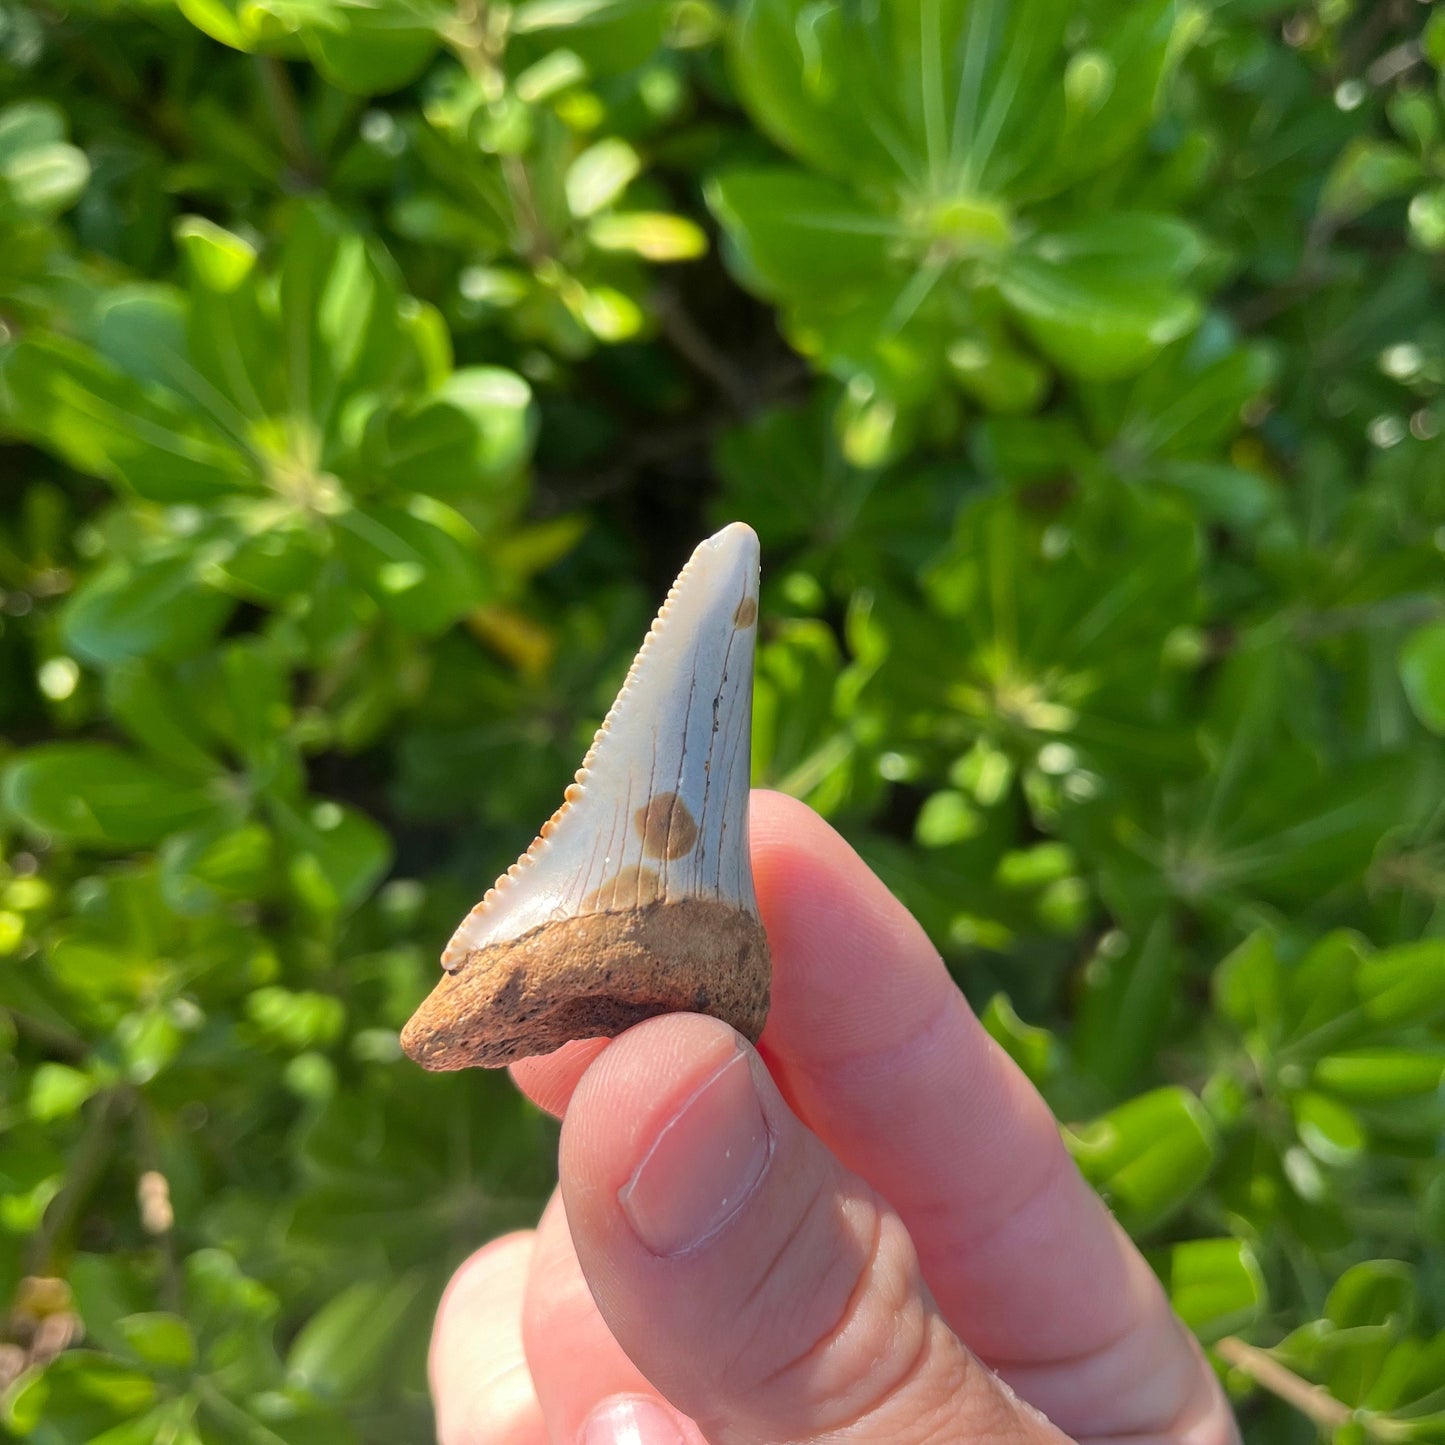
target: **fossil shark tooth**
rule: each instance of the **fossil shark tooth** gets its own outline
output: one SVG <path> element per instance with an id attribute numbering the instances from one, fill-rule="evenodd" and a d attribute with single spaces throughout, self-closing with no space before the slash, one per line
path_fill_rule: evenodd
<path id="1" fill-rule="evenodd" d="M 534 842 L 461 923 L 442 956 L 443 978 L 402 1031 L 405 1052 L 431 1070 L 498 1065 L 553 1050 L 570 1039 L 614 1035 L 653 1014 L 683 1010 L 714 1013 L 755 1042 L 766 1018 L 770 980 L 769 951 L 756 904 L 748 851 L 751 716 L 758 588 L 758 541 L 751 528 L 735 522 L 698 546 L 666 598 L 571 787 Z"/>

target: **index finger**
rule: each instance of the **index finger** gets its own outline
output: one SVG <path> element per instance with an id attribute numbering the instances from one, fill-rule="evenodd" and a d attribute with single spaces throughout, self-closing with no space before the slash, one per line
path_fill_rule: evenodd
<path id="1" fill-rule="evenodd" d="M 837 1156 L 893 1203 L 915 1242 L 925 1279 L 955 1333 L 1055 1422 L 1075 1436 L 1172 1434 L 1219 1420 L 1219 1442 L 1232 1438 L 1227 1411 L 1202 1355 L 1174 1316 L 1150 1268 L 1075 1169 L 1048 1108 L 1027 1079 L 980 1026 L 924 932 L 842 838 L 806 806 L 780 794 L 754 793 L 750 821 L 754 876 L 774 961 L 772 1008 L 760 1048 L 796 1112 Z M 594 1043 L 513 1067 L 526 1092 L 559 1107 L 599 1046 Z"/>

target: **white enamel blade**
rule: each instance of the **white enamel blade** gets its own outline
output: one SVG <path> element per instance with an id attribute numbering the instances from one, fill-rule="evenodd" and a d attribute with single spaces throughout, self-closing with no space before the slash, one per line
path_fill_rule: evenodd
<path id="1" fill-rule="evenodd" d="M 760 550 L 752 528 L 736 522 L 700 544 L 672 587 L 562 805 L 533 844 L 464 920 L 443 953 L 443 968 L 456 970 L 474 948 L 519 937 L 544 923 L 573 916 L 632 909 L 662 898 L 700 897 L 719 899 L 757 916 L 749 859 L 747 820 L 754 651 Z"/>

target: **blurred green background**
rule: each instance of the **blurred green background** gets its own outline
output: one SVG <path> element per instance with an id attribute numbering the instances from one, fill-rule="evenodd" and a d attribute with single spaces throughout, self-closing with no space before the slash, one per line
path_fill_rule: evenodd
<path id="1" fill-rule="evenodd" d="M 673 573 L 697 538 L 731 517 L 751 522 L 765 547 L 755 779 L 805 798 L 840 827 L 926 925 L 991 1030 L 1050 1098 L 1082 1167 L 1144 1247 L 1226 1375 L 1251 1442 L 1445 1441 L 1445 289 L 1445 12 L 1411 0 L 371 0 L 0 0 L 0 1371 L 2 1428 L 40 1444 L 420 1441 L 431 1431 L 422 1370 L 429 1318 L 449 1269 L 484 1237 L 533 1219 L 553 1179 L 555 1130 L 494 1074 L 430 1078 L 399 1055 L 396 1031 L 431 983 L 452 926 L 554 808 Z"/>

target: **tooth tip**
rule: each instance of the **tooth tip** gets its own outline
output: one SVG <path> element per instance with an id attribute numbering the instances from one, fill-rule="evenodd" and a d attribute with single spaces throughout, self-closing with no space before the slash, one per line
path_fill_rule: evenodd
<path id="1" fill-rule="evenodd" d="M 726 548 L 746 549 L 754 555 L 758 554 L 760 550 L 759 540 L 755 531 L 747 523 L 736 521 L 728 524 L 705 540 L 699 547 L 714 550 Z"/>

